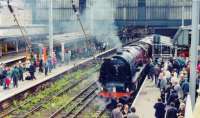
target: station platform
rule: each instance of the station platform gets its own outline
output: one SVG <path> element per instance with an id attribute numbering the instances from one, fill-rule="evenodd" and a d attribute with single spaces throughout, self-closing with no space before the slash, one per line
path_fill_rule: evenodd
<path id="1" fill-rule="evenodd" d="M 31 80 L 19 81 L 18 86 L 18 88 L 12 88 L 4 90 L 3 89 L 1 86 L 0 91 L 0 102 L 1 102 L 10 98 L 22 92 L 35 86 L 52 78 L 63 73 L 72 68 L 76 65 L 77 65 L 81 64 L 90 60 L 92 58 L 86 58 L 88 59 L 84 59 L 73 61 L 72 61 L 68 64 L 58 66 L 54 69 L 53 69 L 51 73 L 48 73 L 48 74 L 46 77 L 44 73 L 39 73 L 38 70 L 35 74 L 35 75 L 37 79 L 35 80 Z"/>
<path id="2" fill-rule="evenodd" d="M 154 105 L 157 101 L 157 100 L 160 96 L 160 92 L 159 88 L 156 87 L 155 82 L 150 79 L 148 79 L 146 78 L 143 83 L 140 90 L 139 90 L 138 94 L 135 99 L 132 105 L 133 106 L 136 108 L 136 114 L 139 115 L 140 118 L 155 118 L 154 115 L 155 111 L 153 107 Z"/>
<path id="3" fill-rule="evenodd" d="M 0 57 L 0 63 L 4 63 L 5 64 L 16 61 L 26 58 L 26 53 L 16 53 L 18 54 L 9 55 Z"/>

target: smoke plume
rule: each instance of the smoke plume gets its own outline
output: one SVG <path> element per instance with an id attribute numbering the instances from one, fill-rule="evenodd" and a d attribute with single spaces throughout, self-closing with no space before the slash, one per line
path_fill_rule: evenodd
<path id="1" fill-rule="evenodd" d="M 97 40 L 101 42 L 105 42 L 108 46 L 113 47 L 117 47 L 121 46 L 121 43 L 118 36 L 117 35 L 117 28 L 114 23 L 114 15 L 116 11 L 116 6 L 113 5 L 110 0 L 90 0 L 92 1 L 88 2 L 87 7 L 85 11 L 81 17 L 82 18 L 84 22 L 83 22 L 86 26 L 86 28 L 90 31 L 92 35 L 96 36 Z"/>

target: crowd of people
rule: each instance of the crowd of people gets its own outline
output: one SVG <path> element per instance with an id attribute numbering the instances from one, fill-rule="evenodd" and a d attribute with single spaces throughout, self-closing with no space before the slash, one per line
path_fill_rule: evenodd
<path id="1" fill-rule="evenodd" d="M 160 90 L 160 96 L 154 106 L 155 112 L 155 117 L 158 118 L 184 118 L 185 113 L 186 99 L 189 92 L 189 61 L 188 61 L 184 59 L 177 60 L 179 59 L 169 59 L 171 60 L 165 62 L 156 60 L 155 62 L 151 62 L 148 66 L 148 78 L 155 82 L 155 84 Z"/>
<path id="2" fill-rule="evenodd" d="M 136 110 L 135 107 L 131 107 L 129 110 L 129 106 L 126 104 L 124 105 L 120 103 L 119 102 L 113 110 L 112 109 L 111 117 L 114 118 L 138 118 L 140 117 L 136 114 Z"/>
<path id="3" fill-rule="evenodd" d="M 182 58 L 178 58 L 180 59 L 171 59 L 167 61 L 160 60 L 158 59 L 154 61 L 150 60 L 150 62 L 147 66 L 146 70 L 147 78 L 153 80 L 151 81 L 155 83 L 155 86 L 159 88 L 160 92 L 160 96 L 154 106 L 153 106 L 155 110 L 155 117 L 158 118 L 184 118 L 185 113 L 185 109 L 186 99 L 189 92 L 189 61 Z M 122 104 L 118 104 L 116 108 L 112 111 L 112 118 L 139 118 L 139 117 L 135 112 L 135 108 L 130 108 L 130 110 L 128 105 L 126 105 L 122 106 Z M 128 117 L 129 115 L 127 114 L 134 114 L 134 117 Z"/>
<path id="4" fill-rule="evenodd" d="M 50 73 L 53 68 L 56 68 L 57 61 L 56 57 L 51 58 L 51 57 L 48 58 L 46 62 L 42 59 L 38 60 L 34 57 L 30 60 L 28 60 L 24 62 L 19 61 L 19 62 L 11 66 L 9 66 L 5 64 L 1 63 L 0 66 L 0 86 L 2 86 L 4 90 L 6 89 L 13 88 L 17 88 L 18 86 L 18 82 L 21 81 L 28 80 L 32 80 L 36 79 L 35 74 L 36 70 L 40 70 L 38 72 L 43 73 L 47 76 L 49 71 Z"/>

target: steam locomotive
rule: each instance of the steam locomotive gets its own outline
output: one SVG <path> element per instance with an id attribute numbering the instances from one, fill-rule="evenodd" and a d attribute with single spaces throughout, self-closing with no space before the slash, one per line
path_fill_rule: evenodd
<path id="1" fill-rule="evenodd" d="M 145 65 L 148 61 L 149 57 L 151 57 L 152 53 L 152 47 L 153 37 L 151 36 L 142 39 L 138 42 L 124 47 L 118 50 L 116 54 L 114 56 L 104 59 L 100 69 L 99 82 L 101 84 L 102 88 L 101 93 L 100 91 L 99 96 L 106 98 L 125 99 L 129 100 L 133 95 L 138 88 L 138 84 L 139 80 L 134 77 L 137 71 L 139 71 L 139 67 L 145 66 Z"/>

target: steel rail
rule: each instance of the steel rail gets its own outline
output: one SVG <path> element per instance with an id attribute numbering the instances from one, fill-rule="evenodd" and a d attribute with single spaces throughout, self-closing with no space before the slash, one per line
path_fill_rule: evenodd
<path id="1" fill-rule="evenodd" d="M 90 103 L 94 100 L 97 95 L 96 93 L 94 96 L 90 97 L 88 101 L 86 99 L 88 98 L 85 98 L 85 101 L 87 102 L 83 103 L 82 104 L 83 101 L 78 104 L 79 106 L 76 107 L 73 111 L 69 113 L 64 116 L 65 117 L 67 118 L 69 115 L 70 118 L 74 118 L 78 116 Z M 78 109 L 78 111 L 75 110 Z M 74 111 L 76 112 L 73 112 Z"/>
<path id="2" fill-rule="evenodd" d="M 80 100 L 78 104 L 76 105 L 80 104 L 80 101 L 81 102 L 85 100 L 86 99 L 95 92 L 98 87 L 97 87 L 96 83 L 96 81 L 95 81 L 93 82 L 87 87 L 80 92 L 75 96 L 68 102 L 64 105 L 59 108 L 56 112 L 52 113 L 50 117 L 48 118 L 54 118 L 55 117 L 70 105 L 75 101 L 78 100 L 79 97 L 81 100 Z M 82 99 L 80 98 L 82 97 L 80 96 L 85 94 L 83 93 L 85 93 L 89 90 L 91 90 L 89 89 L 93 87 L 94 86 L 96 86 L 95 89 L 94 87 L 93 89 L 90 93 L 83 97 L 85 98 Z M 65 116 L 71 113 L 76 107 L 75 105 L 69 112 L 65 114 Z"/>
<path id="3" fill-rule="evenodd" d="M 69 86 L 64 88 L 65 89 L 60 90 L 57 94 L 56 92 L 53 96 L 50 96 L 42 101 L 42 102 L 37 105 L 36 105 L 28 112 L 23 115 L 22 118 L 25 118 L 34 113 L 34 112 L 39 110 L 42 106 L 50 101 L 55 97 L 60 96 L 66 92 L 67 92 L 71 89 L 75 87 L 77 86 L 75 85 L 77 85 L 84 80 L 86 79 L 82 79 L 76 82 L 72 82 L 72 85 Z"/>
<path id="4" fill-rule="evenodd" d="M 70 83 L 64 84 L 69 86 L 66 87 L 58 92 L 59 93 L 54 93 L 45 98 L 36 105 L 32 107 L 33 109 L 24 115 L 24 117 L 28 116 L 31 112 L 32 113 L 38 109 L 44 104 L 48 101 L 52 99 L 54 96 L 58 96 L 72 88 L 76 86 L 75 85 L 83 81 L 85 79 L 81 79 L 81 80 L 76 81 L 78 82 L 71 82 L 72 84 L 73 85 L 68 85 Z M 32 99 L 28 100 L 28 101 L 24 103 L 19 106 L 12 109 L 6 113 L 0 116 L 1 117 L 5 117 L 9 115 L 12 115 L 13 112 L 21 108 L 25 105 L 31 102 L 33 99 Z M 68 80 L 70 81 L 72 80 Z"/>

